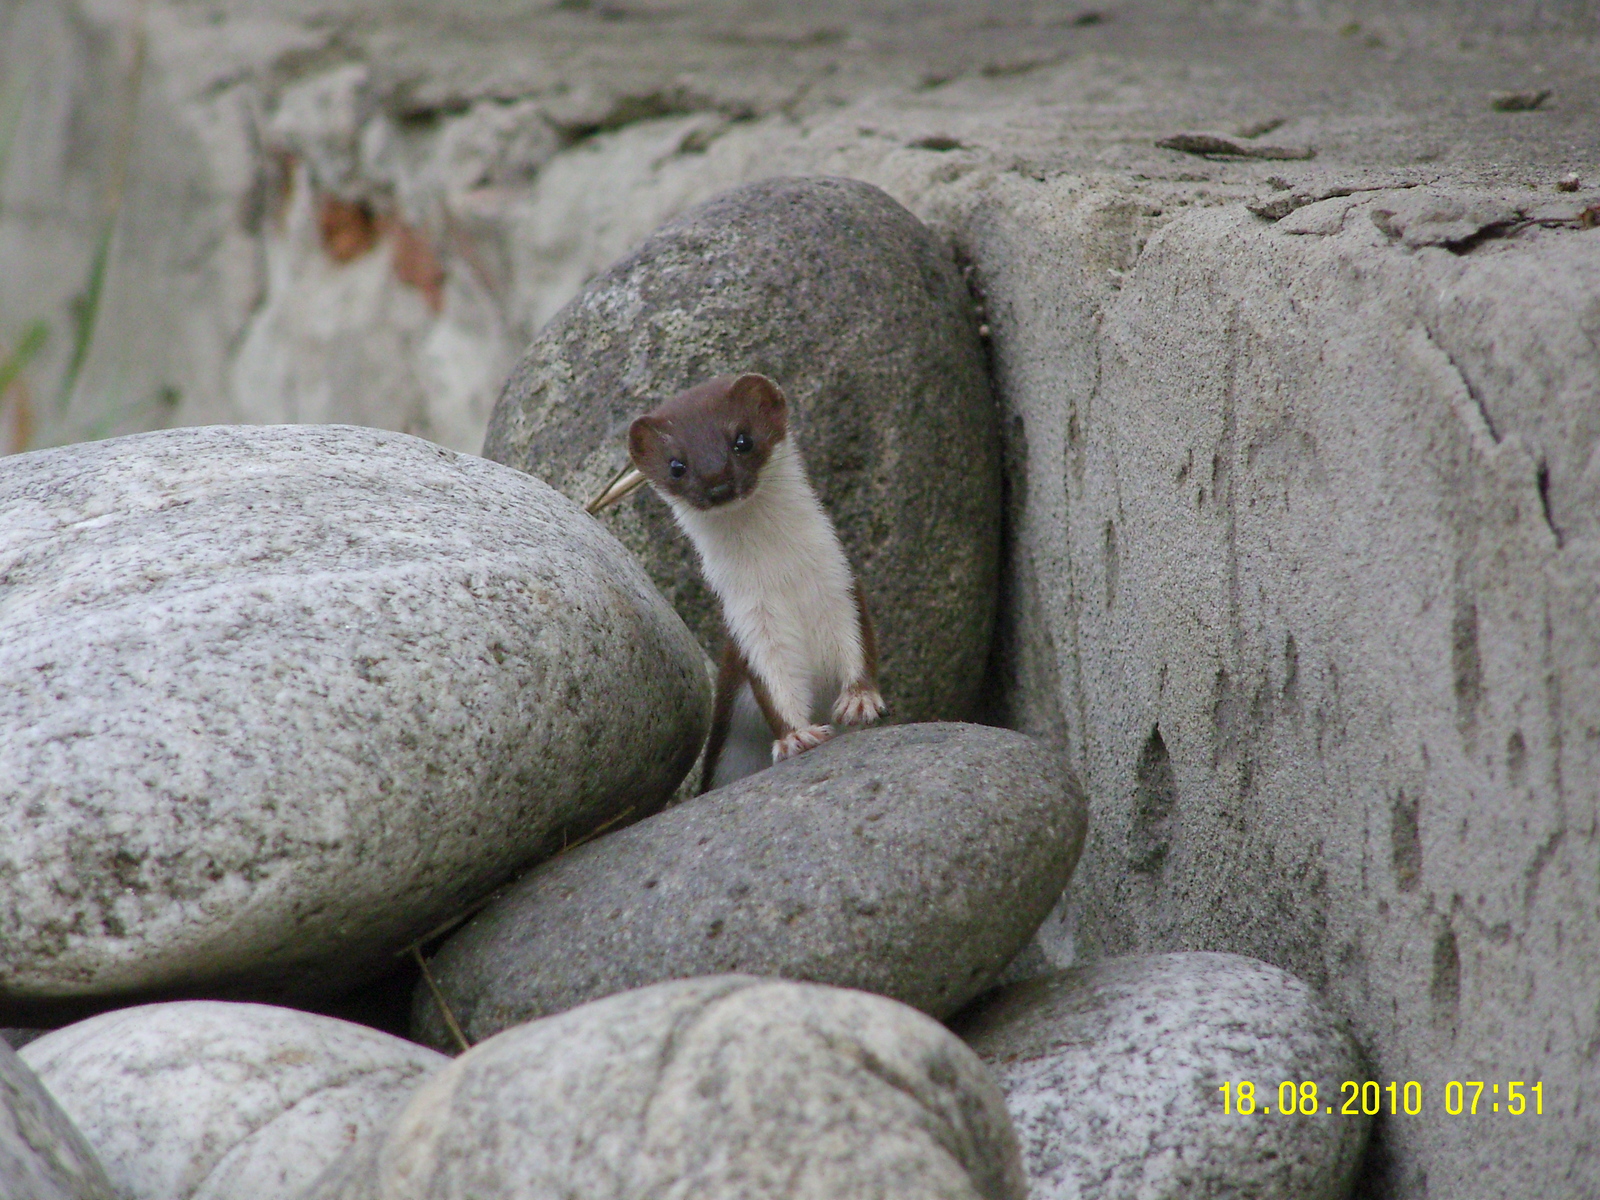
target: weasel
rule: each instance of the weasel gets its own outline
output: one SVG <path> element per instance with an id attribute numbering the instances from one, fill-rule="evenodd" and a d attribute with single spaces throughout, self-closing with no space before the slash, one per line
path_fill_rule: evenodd
<path id="1" fill-rule="evenodd" d="M 788 404 L 778 385 L 760 374 L 718 377 L 687 390 L 631 423 L 628 446 L 633 465 L 667 503 L 697 551 L 706 581 L 720 601 L 726 635 L 715 692 L 712 726 L 706 746 L 701 792 L 713 786 L 736 711 L 747 691 L 772 732 L 771 761 L 778 762 L 821 744 L 833 733 L 827 719 L 839 724 L 865 724 L 876 720 L 886 708 L 876 683 L 876 642 L 866 603 L 833 526 L 808 481 L 799 453 L 788 433 Z"/>

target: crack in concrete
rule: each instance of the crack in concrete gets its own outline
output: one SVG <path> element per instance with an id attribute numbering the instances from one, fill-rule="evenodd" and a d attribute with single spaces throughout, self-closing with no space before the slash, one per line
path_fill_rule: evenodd
<path id="1" fill-rule="evenodd" d="M 1503 437 L 1494 420 L 1483 395 L 1473 384 L 1463 368 L 1430 328 L 1424 325 L 1424 332 L 1429 342 L 1441 355 L 1459 381 L 1482 421 L 1486 431 L 1495 445 L 1501 444 Z M 1565 536 L 1554 521 L 1551 497 L 1551 476 L 1548 461 L 1542 455 L 1538 461 L 1536 481 L 1540 504 L 1539 509 L 1542 518 L 1554 539 L 1558 549 L 1564 548 Z"/>
<path id="2" fill-rule="evenodd" d="M 608 110 L 596 119 L 573 122 L 560 122 L 546 114 L 545 118 L 561 139 L 563 152 L 596 137 L 640 123 L 666 118 L 699 115 L 720 116 L 731 122 L 753 120 L 757 114 L 751 106 L 734 103 L 719 103 L 711 97 L 678 88 L 662 88 L 636 95 L 622 94 L 614 98 Z"/>
<path id="3" fill-rule="evenodd" d="M 1424 323 L 1422 331 L 1431 348 L 1437 352 L 1459 382 L 1466 396 L 1472 403 L 1491 441 L 1497 446 L 1501 443 L 1501 436 L 1484 399 L 1453 355 L 1445 347 L 1433 329 Z"/>
<path id="4" fill-rule="evenodd" d="M 1342 185 L 1313 192 L 1294 192 L 1256 203 L 1246 203 L 1246 209 L 1257 216 L 1275 223 L 1301 208 L 1330 199 L 1351 197 L 1362 193 L 1409 189 L 1424 186 L 1420 181 L 1402 181 L 1368 185 Z"/>
<path id="5" fill-rule="evenodd" d="M 1537 483 L 1543 519 L 1553 536 L 1558 550 L 1564 546 L 1564 536 L 1554 521 L 1550 497 L 1550 471 L 1547 461 L 1541 457 L 1537 471 Z"/>
<path id="6" fill-rule="evenodd" d="M 1525 872 L 1524 911 L 1530 913 L 1538 894 L 1543 871 L 1553 859 L 1565 836 L 1565 828 L 1556 828 L 1536 850 L 1534 857 Z"/>
<path id="7" fill-rule="evenodd" d="M 1470 234 L 1458 239 L 1446 240 L 1440 243 L 1446 249 L 1455 255 L 1466 255 L 1485 243 L 1493 240 L 1511 238 L 1536 222 L 1524 219 L 1520 213 L 1513 219 L 1488 223 Z"/>

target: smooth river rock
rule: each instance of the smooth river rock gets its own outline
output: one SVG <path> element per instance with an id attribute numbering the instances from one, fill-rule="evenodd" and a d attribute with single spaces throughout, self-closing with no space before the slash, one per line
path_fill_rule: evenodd
<path id="1" fill-rule="evenodd" d="M 670 223 L 593 282 L 543 329 L 515 368 L 492 415 L 484 455 L 526 470 L 586 503 L 626 461 L 626 430 L 631 419 L 691 385 L 723 372 L 760 371 L 777 381 L 792 403 L 792 427 L 816 489 L 835 522 L 877 620 L 884 694 L 900 721 L 959 720 L 973 717 L 984 675 L 995 605 L 1001 505 L 998 429 L 971 298 L 946 245 L 879 188 L 852 179 L 812 177 L 771 179 L 725 192 Z M 643 492 L 604 518 L 713 653 L 721 637 L 717 604 L 701 580 L 691 548 L 656 495 Z"/>
<path id="2" fill-rule="evenodd" d="M 7 1200 L 114 1200 L 115 1194 L 103 1168 L 88 1143 L 36 1076 L 5 1042 L 0 1040 L 0 1196 Z"/>
<path id="3" fill-rule="evenodd" d="M 878 992 L 942 1018 L 985 989 L 1029 938 L 1069 879 L 1084 836 L 1086 800 L 1058 755 L 1041 742 L 1004 730 L 957 723 L 889 727 L 844 735 L 798 757 L 561 856 L 523 877 L 444 945 L 431 964 L 447 1002 L 473 1040 L 608 994 L 664 980 L 735 971 L 799 979 Z M 447 1034 L 428 989 L 417 988 L 412 1029 L 429 1044 L 445 1046 Z"/>
<path id="4" fill-rule="evenodd" d="M 442 1054 L 375 1030 L 318 1015 L 256 1004 L 191 1001 L 142 1006 L 108 1013 L 51 1033 L 26 1047 L 22 1055 L 99 1153 L 121 1200 L 264 1200 L 295 1195 L 363 1134 L 383 1123 L 424 1079 L 451 1061 Z"/>
<path id="5" fill-rule="evenodd" d="M 1001 1095 L 976 1056 L 938 1023 L 898 1003 L 860 992 L 736 975 L 664 983 L 612 997 L 506 1031 L 464 1054 L 422 1086 L 382 1134 L 356 1146 L 302 1200 L 483 1200 L 567 1196 L 598 1200 L 693 1197 L 697 1200 L 1024 1200 L 1027 1191 Z"/>
<path id="6" fill-rule="evenodd" d="M 1181 1197 L 1270 1197 L 1274 1200 L 1340 1200 L 1347 1196 L 1369 1131 L 1366 1115 L 1342 1115 L 1352 1089 L 1368 1079 L 1356 1046 L 1341 1023 L 1306 984 L 1266 963 L 1228 953 L 1176 953 L 1108 959 L 1000 989 L 960 1016 L 952 1026 L 979 1054 L 998 1078 L 1021 1142 L 1033 1200 L 1177 1200 Z M 1239 1081 L 1253 1082 L 1256 1112 L 1243 1116 L 1237 1103 Z M 1316 1115 L 1300 1115 L 1301 1083 L 1316 1082 Z M 1278 1112 L 1280 1082 L 1293 1082 L 1295 1115 Z M 1229 1083 L 1228 1113 L 1220 1085 Z"/>
<path id="7" fill-rule="evenodd" d="M 649 812 L 669 795 L 695 756 L 709 716 L 703 660 L 690 635 L 623 547 L 567 500 L 527 475 L 403 435 L 351 427 L 184 428 L 0 459 L 0 830 L 0 1016 L 17 1024 L 111 998 L 178 993 L 262 999 L 334 992 L 385 970 L 395 951 L 541 855 L 600 822 Z"/>

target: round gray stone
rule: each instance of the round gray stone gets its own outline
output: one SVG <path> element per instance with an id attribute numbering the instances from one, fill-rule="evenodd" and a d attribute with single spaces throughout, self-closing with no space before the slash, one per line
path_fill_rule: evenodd
<path id="1" fill-rule="evenodd" d="M 250 1200 L 292 1196 L 312 1181 L 358 1137 L 385 1122 L 424 1079 L 450 1062 L 446 1056 L 381 1032 L 327 1017 L 264 1005 L 197 1001 L 142 1006 L 104 1014 L 51 1033 L 28 1046 L 23 1055 L 99 1153 L 121 1200 Z"/>
<path id="2" fill-rule="evenodd" d="M 526 875 L 445 944 L 431 964 L 447 1002 L 472 1040 L 605 995 L 663 980 L 738 971 L 865 989 L 943 1017 L 985 989 L 1031 936 L 1069 880 L 1085 831 L 1087 802 L 1057 753 L 1034 739 L 996 728 L 926 723 L 846 734 L 793 759 L 558 857 Z M 416 989 L 413 1030 L 430 1045 L 449 1044 L 437 1007 L 426 987 Z"/>
<path id="3" fill-rule="evenodd" d="M 349 427 L 193 427 L 0 459 L 0 830 L 0 1013 L 21 1024 L 58 1022 L 73 1002 L 177 992 L 263 999 L 334 992 L 385 970 L 395 951 L 571 836 L 625 813 L 642 816 L 664 801 L 694 758 L 708 722 L 709 694 L 699 648 L 629 554 L 568 500 L 528 475 L 399 434 Z"/>
<path id="4" fill-rule="evenodd" d="M 776 178 L 725 192 L 657 231 L 641 248 L 592 282 L 541 331 L 510 376 L 492 415 L 484 455 L 532 473 L 585 503 L 626 463 L 626 429 L 632 418 L 717 373 L 759 371 L 779 382 L 792 404 L 792 426 L 813 483 L 837 526 L 878 626 L 883 691 L 898 721 L 965 720 L 974 714 L 985 671 L 995 605 L 1001 505 L 997 417 L 969 294 L 948 249 L 908 211 L 872 185 L 842 178 Z M 700 577 L 692 549 L 660 499 L 647 490 L 603 517 L 713 654 L 721 636 L 717 604 Z"/>
<path id="5" fill-rule="evenodd" d="M 1275 1200 L 1339 1200 L 1348 1195 L 1368 1132 L 1368 1117 L 1341 1113 L 1351 1093 L 1340 1084 L 1368 1079 L 1358 1051 L 1342 1024 L 1307 985 L 1281 970 L 1253 959 L 1223 953 L 1175 953 L 1109 959 L 1000 989 L 952 1024 L 996 1074 L 1020 1138 L 1033 1200 L 1176 1200 L 1180 1197 L 1271 1197 Z M 1293 1083 L 1316 1082 L 1317 1115 L 1278 1113 L 1279 1084 Z M 1237 1107 L 1239 1081 L 1253 1082 L 1257 1111 L 1245 1116 Z M 1233 1113 L 1228 1114 L 1219 1087 L 1228 1082 Z"/>
<path id="6" fill-rule="evenodd" d="M 10 1200 L 113 1200 L 115 1193 L 91 1147 L 35 1075 L 6 1043 L 0 1040 L 0 1196 Z"/>
<path id="7" fill-rule="evenodd" d="M 1001 1095 L 975 1055 L 936 1022 L 898 1003 L 859 992 L 734 975 L 657 984 L 506 1031 L 464 1054 L 422 1086 L 381 1135 L 358 1144 L 302 1200 L 509 1200 L 513 1197 L 580 1196 L 588 1200 L 639 1200 L 667 1196 L 714 1200 L 1023 1200 L 1027 1192 Z"/>

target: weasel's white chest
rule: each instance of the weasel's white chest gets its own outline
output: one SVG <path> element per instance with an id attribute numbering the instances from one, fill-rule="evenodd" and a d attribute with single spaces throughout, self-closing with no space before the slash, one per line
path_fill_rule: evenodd
<path id="1" fill-rule="evenodd" d="M 698 549 L 705 578 L 720 599 L 728 630 L 753 671 L 775 690 L 783 690 L 803 708 L 830 701 L 842 685 L 858 677 L 862 668 L 862 646 L 851 572 L 836 534 L 793 456 L 770 462 L 757 492 L 738 508 L 705 513 L 678 506 L 676 514 Z"/>

